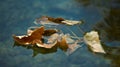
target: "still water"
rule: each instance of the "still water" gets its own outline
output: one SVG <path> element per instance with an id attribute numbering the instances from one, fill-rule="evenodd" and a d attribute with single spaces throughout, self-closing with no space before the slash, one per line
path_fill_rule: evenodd
<path id="1" fill-rule="evenodd" d="M 120 67 L 120 18 L 120 1 L 118 0 L 28 0 L 0 0 L 0 47 L 0 67 Z M 85 32 L 83 33 L 93 30 L 97 30 L 99 33 L 103 48 L 104 48 L 107 53 L 108 54 L 96 54 L 92 52 L 87 48 L 86 44 L 83 43 L 83 46 L 76 50 L 75 52 L 68 56 L 61 50 L 59 48 L 56 52 L 46 53 L 41 53 L 41 51 L 37 48 L 29 48 L 21 46 L 14 46 L 14 41 L 11 34 L 15 34 L 20 35 L 25 34 L 27 29 L 32 26 L 37 26 L 32 22 L 36 19 L 42 16 L 61 17 L 66 19 L 73 20 L 81 20 L 85 22 L 79 27 Z M 84 34 L 78 31 L 76 27 L 75 26 L 70 28 L 80 37 L 83 37 Z M 68 31 L 66 30 L 65 30 L 63 31 Z"/>

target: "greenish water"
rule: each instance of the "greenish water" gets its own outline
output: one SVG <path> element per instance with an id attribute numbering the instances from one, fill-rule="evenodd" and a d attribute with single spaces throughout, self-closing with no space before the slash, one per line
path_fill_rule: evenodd
<path id="1" fill-rule="evenodd" d="M 120 18 L 120 1 L 118 0 L 33 0 L 6 0 L 1 0 L 0 3 L 0 47 L 0 67 L 120 67 Z M 95 30 L 99 31 L 101 42 L 104 44 L 102 45 L 107 53 L 108 54 L 95 54 L 90 51 L 89 50 L 85 44 L 80 48 L 78 49 L 72 54 L 68 56 L 62 51 L 59 48 L 57 51 L 50 53 L 43 54 L 38 48 L 31 48 L 19 46 L 14 46 L 14 41 L 11 34 L 15 34 L 20 35 L 25 34 L 27 29 L 32 26 L 36 26 L 33 22 L 35 19 L 44 15 L 45 15 L 53 17 L 61 17 L 72 20 L 82 20 L 85 22 L 79 27 L 85 32 L 92 31 L 90 30 Z M 76 26 L 69 28 L 72 30 L 79 36 L 82 37 L 83 35 L 82 33 L 78 32 L 78 28 Z M 37 56 L 33 57 L 34 53 Z M 68 30 L 64 30 L 65 33 Z"/>

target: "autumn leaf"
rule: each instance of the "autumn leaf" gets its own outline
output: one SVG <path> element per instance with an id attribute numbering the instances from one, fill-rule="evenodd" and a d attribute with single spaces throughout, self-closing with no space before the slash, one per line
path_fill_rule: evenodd
<path id="1" fill-rule="evenodd" d="M 68 49 L 66 53 L 68 55 L 69 55 L 76 51 L 77 49 L 81 47 L 78 43 L 78 41 L 76 41 L 72 44 L 70 44 L 68 45 Z"/>
<path id="2" fill-rule="evenodd" d="M 66 37 L 64 36 L 63 36 L 60 42 L 59 47 L 61 49 L 64 51 L 67 51 L 68 47 L 68 45 L 66 41 Z"/>
<path id="3" fill-rule="evenodd" d="M 34 23 L 36 24 L 40 24 L 45 25 L 45 24 L 52 25 L 56 25 L 61 24 L 70 25 L 81 24 L 82 22 L 82 21 L 68 20 L 65 19 L 60 17 L 56 18 L 45 16 L 40 17 L 42 18 L 37 18 Z"/>
<path id="4" fill-rule="evenodd" d="M 39 48 L 40 47 L 48 49 L 52 49 L 51 48 L 58 45 L 58 42 L 56 40 L 55 42 L 51 44 L 41 43 L 36 42 L 36 44 Z"/>
<path id="5" fill-rule="evenodd" d="M 47 29 L 49 30 L 45 30 L 43 34 L 43 36 L 51 36 L 53 34 L 58 32 L 58 30 L 54 29 Z"/>
<path id="6" fill-rule="evenodd" d="M 65 20 L 61 22 L 67 25 L 71 25 L 80 24 L 83 22 L 81 21 L 79 21 L 71 20 Z"/>
<path id="7" fill-rule="evenodd" d="M 42 26 L 30 32 L 29 30 L 29 33 L 26 35 L 19 36 L 13 35 L 13 36 L 14 39 L 17 43 L 25 45 L 33 44 L 37 43 L 34 41 L 39 40 L 41 43 L 42 35 L 44 32 L 44 27 Z"/>
<path id="8" fill-rule="evenodd" d="M 56 41 L 60 41 L 60 37 L 58 33 L 54 33 L 56 34 L 52 34 L 48 39 L 47 43 L 54 43 Z"/>
<path id="9" fill-rule="evenodd" d="M 93 31 L 86 33 L 84 36 L 84 41 L 93 52 L 102 53 L 106 53 L 103 48 L 100 41 L 99 36 L 97 31 Z"/>

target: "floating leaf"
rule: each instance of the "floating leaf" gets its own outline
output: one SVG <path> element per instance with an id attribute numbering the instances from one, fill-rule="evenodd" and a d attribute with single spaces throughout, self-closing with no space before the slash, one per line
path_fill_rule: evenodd
<path id="1" fill-rule="evenodd" d="M 74 42 L 76 43 L 70 44 L 68 45 L 68 49 L 66 53 L 68 55 L 70 55 L 71 54 L 79 48 L 81 47 L 78 43 L 78 41 Z"/>
<path id="2" fill-rule="evenodd" d="M 58 33 L 56 33 L 52 35 L 48 38 L 48 42 L 46 43 L 53 43 L 58 40 L 59 42 L 60 38 L 59 40 L 60 37 Z"/>
<path id="3" fill-rule="evenodd" d="M 50 49 L 55 46 L 58 45 L 57 41 L 51 44 L 47 44 L 43 43 L 44 44 L 40 43 L 36 43 L 37 46 L 40 47 L 48 49 Z"/>
<path id="4" fill-rule="evenodd" d="M 62 24 L 63 24 L 62 21 L 66 20 L 62 18 L 57 18 L 47 17 L 49 21 L 51 21 L 55 23 Z"/>
<path id="5" fill-rule="evenodd" d="M 19 36 L 13 35 L 14 40 L 20 44 L 27 45 L 31 44 L 35 44 L 37 39 L 38 42 L 38 39 L 41 43 L 42 35 L 44 32 L 44 27 L 42 27 L 44 26 L 40 27 L 32 31 L 29 30 L 28 34 L 26 35 Z"/>
<path id="6" fill-rule="evenodd" d="M 67 29 L 72 32 L 72 34 L 75 36 L 71 36 L 68 34 L 63 34 L 63 31 L 62 34 L 56 29 L 50 29 L 48 29 L 48 27 L 51 28 L 54 24 L 55 26 L 55 28 L 57 27 L 56 25 L 62 24 L 66 24 L 64 25 L 59 25 L 61 26 L 70 25 L 81 24 L 81 21 L 66 20 L 62 18 L 54 18 L 46 16 L 42 16 L 41 18 L 37 18 L 35 21 L 36 24 L 41 24 L 44 26 L 38 27 L 30 27 L 27 31 L 27 33 L 28 34 L 19 36 L 13 35 L 13 37 L 15 41 L 16 42 L 22 46 L 28 46 L 32 44 L 33 45 L 35 46 L 30 46 L 33 50 L 34 49 L 33 47 L 35 47 L 36 50 L 37 49 L 39 48 L 43 50 L 40 50 L 41 53 L 45 51 L 45 53 L 53 52 L 57 50 L 57 48 L 59 48 L 65 52 L 66 52 L 67 55 L 70 55 L 71 54 L 81 46 L 77 43 L 81 42 L 79 40 L 80 38 L 72 31 L 68 28 Z M 35 55 L 36 55 L 35 51 L 34 54 Z M 47 28 L 46 30 L 45 27 L 47 27 Z"/>
<path id="7" fill-rule="evenodd" d="M 43 43 L 45 44 L 39 44 L 37 43 L 38 48 L 39 47 L 42 47 L 48 49 L 52 48 L 52 47 L 56 46 L 62 50 L 66 52 L 67 55 L 69 55 L 73 53 L 74 51 L 80 47 L 80 45 L 78 45 L 78 42 L 80 41 L 71 39 L 69 35 L 67 34 L 63 35 L 65 34 L 60 34 L 56 33 L 52 35 L 48 38 L 48 42 L 47 43 L 49 44 Z M 71 41 L 73 42 L 70 42 Z"/>
<path id="8" fill-rule="evenodd" d="M 36 24 L 40 24 L 45 25 L 45 24 L 52 25 L 64 24 L 69 25 L 81 24 L 83 22 L 79 21 L 71 20 L 66 20 L 62 18 L 54 18 L 46 16 L 42 16 L 41 18 L 37 18 L 34 23 Z"/>
<path id="9" fill-rule="evenodd" d="M 54 29 L 47 29 L 49 30 L 45 30 L 43 34 L 45 36 L 49 36 L 53 34 L 58 32 L 58 30 Z"/>
<path id="10" fill-rule="evenodd" d="M 80 47 L 82 47 L 77 43 L 81 42 L 78 40 L 74 40 L 69 36 L 71 35 L 67 34 L 63 36 L 64 40 L 63 42 L 68 45 L 67 49 L 66 54 L 69 55 L 73 53 L 75 51 Z"/>
<path id="11" fill-rule="evenodd" d="M 61 22 L 65 24 L 67 25 L 71 25 L 80 24 L 83 22 L 79 21 L 69 20 L 65 20 Z"/>
<path id="12" fill-rule="evenodd" d="M 45 24 L 49 25 L 56 25 L 61 24 L 61 21 L 65 20 L 62 18 L 54 18 L 46 16 L 42 16 L 41 18 L 37 18 L 34 23 L 37 24 L 47 25 Z"/>
<path id="13" fill-rule="evenodd" d="M 56 41 L 56 38 L 59 43 L 59 48 L 66 52 L 67 55 L 70 55 L 71 54 L 81 46 L 77 43 L 81 41 L 76 40 L 73 40 L 70 36 L 69 34 L 64 34 L 66 35 L 62 34 L 56 34 L 58 33 L 54 34 L 48 39 L 49 44 L 50 43 L 52 43 Z"/>
<path id="14" fill-rule="evenodd" d="M 90 48 L 93 52 L 102 53 L 106 53 L 101 45 L 101 43 L 99 39 L 99 36 L 97 31 L 92 31 L 90 32 L 85 34 L 84 39 L 85 42 Z"/>
<path id="15" fill-rule="evenodd" d="M 64 36 L 63 35 L 59 45 L 59 48 L 65 51 L 67 51 L 68 47 L 68 45 L 66 41 L 66 37 Z"/>

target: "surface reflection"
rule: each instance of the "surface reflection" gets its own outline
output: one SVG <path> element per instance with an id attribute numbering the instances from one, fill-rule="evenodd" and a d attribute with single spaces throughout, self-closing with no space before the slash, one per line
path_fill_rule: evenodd
<path id="1" fill-rule="evenodd" d="M 120 41 L 120 22 L 119 24 L 120 20 L 120 15 L 119 17 L 120 13 L 120 9 L 116 8 L 111 8 L 108 16 L 105 17 L 103 22 L 101 22 L 97 23 L 94 29 L 98 30 L 100 33 L 102 39 L 109 41 Z"/>
<path id="2" fill-rule="evenodd" d="M 33 55 L 32 56 L 34 57 L 38 55 L 39 54 L 46 54 L 53 53 L 57 51 L 57 46 L 55 46 L 49 49 L 44 48 L 36 46 L 36 45 L 33 46 L 21 45 L 15 42 L 14 44 L 14 48 L 16 46 L 20 46 L 25 48 L 28 49 L 32 49 L 33 51 Z"/>
<path id="3" fill-rule="evenodd" d="M 105 58 L 111 60 L 111 66 L 115 67 L 119 67 L 120 65 L 120 47 L 111 47 L 104 44 L 102 45 L 106 52 L 106 54 L 102 56 Z"/>
<path id="4" fill-rule="evenodd" d="M 100 37 L 103 43 L 104 41 L 104 43 L 108 42 L 108 44 L 102 44 L 103 48 L 105 49 L 106 53 L 106 54 L 102 56 L 105 58 L 111 60 L 111 66 L 115 67 L 119 67 L 120 65 L 120 45 L 115 46 L 116 42 L 120 43 L 120 22 L 119 24 L 120 20 L 120 15 L 119 17 L 120 13 L 120 9 L 117 7 L 115 6 L 119 6 L 116 4 L 118 4 L 118 0 L 114 0 L 114 2 L 113 0 L 114 6 L 113 3 L 109 9 L 109 10 L 108 14 L 104 17 L 103 16 L 104 19 L 100 22 L 97 23 L 94 28 L 95 30 L 99 31 Z M 111 42 L 115 42 L 111 45 L 113 46 L 110 46 Z"/>

